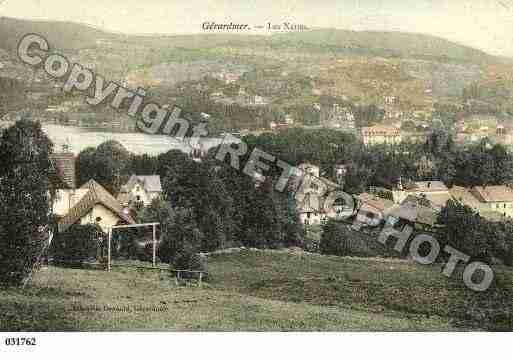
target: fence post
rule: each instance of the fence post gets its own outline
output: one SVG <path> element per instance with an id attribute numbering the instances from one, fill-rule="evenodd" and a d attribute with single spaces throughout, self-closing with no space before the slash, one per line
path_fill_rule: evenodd
<path id="1" fill-rule="evenodd" d="M 152 227 L 153 229 L 153 263 L 153 267 L 157 266 L 156 265 L 156 226 L 154 223 Z"/>
<path id="2" fill-rule="evenodd" d="M 112 232 L 112 228 L 109 228 L 108 235 L 108 266 L 107 270 L 110 271 L 111 271 L 111 248 Z"/>
<path id="3" fill-rule="evenodd" d="M 200 272 L 199 275 L 199 286 L 201 289 L 202 285 L 202 274 L 204 273 Z"/>

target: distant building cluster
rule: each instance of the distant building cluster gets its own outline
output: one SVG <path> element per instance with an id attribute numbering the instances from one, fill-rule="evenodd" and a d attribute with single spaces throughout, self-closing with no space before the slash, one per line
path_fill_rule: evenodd
<path id="1" fill-rule="evenodd" d="M 212 77 L 224 82 L 226 84 L 231 84 L 237 82 L 245 72 L 246 71 L 230 72 L 231 71 L 221 70 L 223 71 L 212 73 Z"/>
<path id="2" fill-rule="evenodd" d="M 257 94 L 249 94 L 245 89 L 241 87 L 238 93 L 235 97 L 231 97 L 226 95 L 221 91 L 217 91 L 211 94 L 209 98 L 215 102 L 229 105 L 230 104 L 237 104 L 241 106 L 262 106 L 267 105 L 271 102 L 269 99 Z"/>
<path id="3" fill-rule="evenodd" d="M 505 121 L 499 121 L 496 117 L 483 115 L 484 116 L 475 115 L 458 121 L 455 126 L 456 134 L 455 142 L 461 144 L 475 143 L 486 139 L 493 143 L 503 144 L 504 145 L 509 146 L 513 145 L 513 123 Z"/>
<path id="4" fill-rule="evenodd" d="M 449 200 L 453 200 L 471 208 L 480 216 L 492 221 L 498 221 L 508 218 L 513 218 L 513 189 L 507 186 L 478 186 L 467 188 L 455 186 L 449 189 L 442 181 L 435 180 L 431 181 L 404 182 L 400 178 L 398 182 L 393 188 L 386 188 L 370 187 L 369 191 L 357 195 L 355 204 L 359 214 L 370 220 L 376 220 L 385 221 L 390 218 L 394 221 L 405 221 L 417 228 L 429 231 L 436 229 L 439 215 L 442 209 Z M 348 170 L 345 165 L 336 165 L 334 169 L 334 182 L 321 177 L 319 166 L 304 162 L 297 167 L 301 175 L 291 182 L 295 192 L 295 201 L 301 223 L 306 226 L 320 225 L 331 219 L 340 219 L 349 209 L 345 203 L 337 203 L 331 208 L 326 209 L 324 205 L 329 195 L 335 191 L 342 191 Z M 312 177 L 318 180 L 312 182 Z"/>
<path id="5" fill-rule="evenodd" d="M 355 118 L 350 108 L 344 107 L 337 103 L 335 103 L 328 110 L 324 119 L 321 119 L 321 124 L 327 127 L 344 130 L 349 132 L 353 132 L 356 126 L 355 123 Z"/>
<path id="6" fill-rule="evenodd" d="M 434 224 L 439 213 L 449 200 L 453 200 L 471 208 L 482 217 L 493 221 L 497 221 L 507 218 L 513 218 L 513 189 L 505 185 L 495 186 L 477 186 L 470 188 L 455 186 L 449 189 L 442 181 L 431 181 L 409 182 L 403 185 L 400 179 L 398 185 L 393 189 L 377 188 L 370 188 L 369 193 L 360 194 L 360 199 L 370 207 L 385 210 L 385 214 L 397 205 L 416 208 L 412 213 L 418 212 L 423 213 L 424 219 L 431 218 Z M 422 224 L 428 224 L 424 220 Z"/>

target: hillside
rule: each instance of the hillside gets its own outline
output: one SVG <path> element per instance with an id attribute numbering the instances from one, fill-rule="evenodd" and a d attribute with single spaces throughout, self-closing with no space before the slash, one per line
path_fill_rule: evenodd
<path id="1" fill-rule="evenodd" d="M 36 274 L 34 281 L 26 290 L 0 290 L 0 330 L 248 330 L 309 331 L 314 330 L 345 331 L 411 331 L 444 331 L 478 329 L 505 329 L 505 327 L 490 327 L 486 319 L 493 315 L 497 326 L 511 318 L 511 298 L 493 298 L 494 292 L 481 296 L 468 292 L 458 284 L 450 284 L 439 272 L 440 267 L 424 267 L 401 261 L 331 257 L 292 251 L 244 251 L 238 253 L 220 254 L 208 257 L 209 280 L 200 288 L 195 286 L 177 287 L 164 270 L 161 274 L 130 268 L 116 268 L 110 273 L 101 270 L 69 269 L 54 267 L 44 268 Z M 135 310 L 139 307 L 162 309 L 156 312 Z M 491 298 L 497 307 L 491 308 L 484 298 Z M 128 311 L 113 310 L 117 308 L 132 308 Z M 511 273 L 501 273 L 511 280 Z M 478 321 L 472 320 L 475 316 L 480 316 Z"/>
<path id="2" fill-rule="evenodd" d="M 33 21 L 16 19 L 4 17 L 0 17 L 0 48 L 11 50 L 15 49 L 20 39 L 27 33 L 34 33 L 42 35 L 48 39 L 55 49 L 78 49 L 90 47 L 95 45 L 97 39 L 103 38 L 120 39 L 123 37 L 111 34 L 94 28 L 90 26 L 69 22 L 45 21 Z"/>
<path id="3" fill-rule="evenodd" d="M 433 36 L 396 32 L 353 31 L 329 29 L 274 34 L 270 36 L 211 33 L 184 35 L 155 35 L 149 36 L 114 34 L 85 25 L 66 22 L 30 21 L 2 17 L 0 21 L 0 55 L 10 52 L 11 60 L 0 63 L 0 77 L 14 77 L 32 87 L 33 73 L 15 57 L 14 51 L 19 40 L 25 33 L 40 33 L 47 37 L 54 50 L 67 55 L 70 60 L 90 68 L 114 81 L 125 82 L 132 88 L 141 87 L 151 90 L 153 97 L 163 102 L 174 102 L 193 112 L 215 112 L 219 107 L 218 116 L 225 117 L 222 103 L 234 101 L 244 106 L 244 101 L 235 99 L 240 87 L 252 95 L 258 95 L 268 100 L 269 105 L 280 111 L 301 113 L 301 107 L 321 102 L 321 98 L 330 97 L 348 100 L 354 104 L 385 106 L 384 99 L 394 97 L 398 101 L 386 111 L 394 118 L 416 111 L 431 112 L 437 102 L 460 104 L 463 93 L 476 84 L 480 87 L 473 98 L 487 103 L 493 113 L 511 108 L 513 71 L 504 58 L 496 58 L 481 51 Z M 253 116 L 246 121 L 239 116 L 225 120 L 222 129 L 239 128 L 268 127 L 269 120 L 258 122 Z M 205 94 L 222 93 L 221 99 L 204 102 Z M 219 79 L 226 75 L 238 77 L 229 83 Z"/>
<path id="4" fill-rule="evenodd" d="M 272 37 L 272 44 L 276 47 L 296 47 L 305 49 L 314 49 L 318 51 L 375 56 L 409 58 L 413 58 L 446 62 L 465 62 L 478 64 L 496 61 L 496 58 L 482 51 L 440 38 L 428 35 L 397 32 L 355 31 L 329 29 L 304 32 L 294 32 L 276 35 Z"/>
<path id="5" fill-rule="evenodd" d="M 450 61 L 480 64 L 499 60 L 481 51 L 448 41 L 444 39 L 428 35 L 392 32 L 353 31 L 332 29 L 326 29 L 276 34 L 269 36 L 218 34 L 203 34 L 168 36 L 161 35 L 149 36 L 126 35 L 114 34 L 85 25 L 67 22 L 31 21 L 1 17 L 0 22 L 0 48 L 14 49 L 22 35 L 32 32 L 47 36 L 55 48 L 66 49 L 81 49 L 95 46 L 98 39 L 135 44 L 161 49 L 172 47 L 179 47 L 200 49 L 229 46 L 233 48 L 269 48 L 277 51 L 285 49 L 308 52 L 313 51 L 328 54 L 342 54 L 410 58 L 434 60 L 445 62 Z"/>

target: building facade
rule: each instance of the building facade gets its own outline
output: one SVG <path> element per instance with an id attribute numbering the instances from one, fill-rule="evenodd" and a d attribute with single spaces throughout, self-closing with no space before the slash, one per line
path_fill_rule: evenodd
<path id="1" fill-rule="evenodd" d="M 401 132 L 398 128 L 391 126 L 376 125 L 371 127 L 362 127 L 361 131 L 361 135 L 363 143 L 368 146 L 375 145 L 384 144 L 393 145 L 400 144 L 402 141 Z"/>

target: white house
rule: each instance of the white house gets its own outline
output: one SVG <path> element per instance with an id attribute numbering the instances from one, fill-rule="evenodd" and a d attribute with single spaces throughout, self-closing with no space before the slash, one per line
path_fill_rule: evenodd
<path id="1" fill-rule="evenodd" d="M 127 206 L 137 203 L 143 203 L 144 206 L 151 204 L 152 200 L 160 197 L 162 193 L 162 189 L 160 176 L 156 175 L 144 176 L 132 175 L 126 184 L 122 187 L 118 196 L 118 200 L 122 205 Z"/>
<path id="2" fill-rule="evenodd" d="M 477 186 L 471 189 L 471 193 L 480 201 L 480 210 L 485 211 L 491 211 L 498 212 L 505 217 L 513 217 L 513 190 L 506 186 L 502 185 L 496 186 Z"/>
<path id="3" fill-rule="evenodd" d="M 292 185 L 295 189 L 295 200 L 301 223 L 308 225 L 318 225 L 331 218 L 335 219 L 340 218 L 348 214 L 347 210 L 353 210 L 345 204 L 337 200 L 333 204 L 328 200 L 331 194 L 338 189 L 340 189 L 339 185 L 320 176 L 320 168 L 314 164 L 304 163 L 298 166 L 292 181 Z"/>

